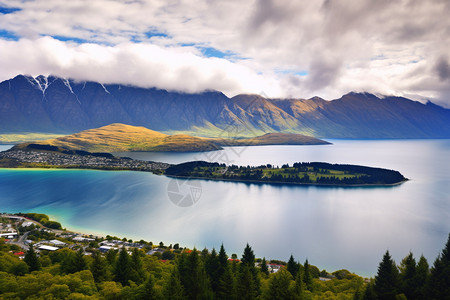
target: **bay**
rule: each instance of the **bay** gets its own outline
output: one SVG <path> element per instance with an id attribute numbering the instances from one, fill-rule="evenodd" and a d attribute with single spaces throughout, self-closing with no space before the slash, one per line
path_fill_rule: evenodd
<path id="1" fill-rule="evenodd" d="M 291 254 L 302 263 L 307 257 L 309 262 L 329 271 L 345 268 L 362 275 L 373 276 L 382 257 L 387 248 L 398 263 L 411 250 L 417 257 L 424 254 L 431 264 L 445 244 L 450 228 L 450 140 L 331 140 L 332 145 L 310 146 L 276 146 L 230 147 L 221 151 L 202 153 L 152 153 L 138 152 L 117 154 L 134 158 L 175 163 L 193 160 L 216 161 L 241 165 L 281 164 L 302 161 L 321 161 L 333 163 L 350 163 L 398 170 L 411 180 L 399 186 L 389 187 L 364 187 L 354 188 L 252 184 L 198 180 L 178 181 L 144 172 L 69 170 L 22 170 L 0 169 L 0 211 L 12 212 L 29 211 L 49 214 L 72 230 L 148 240 L 200 248 L 218 248 L 223 243 L 229 255 L 236 252 L 239 257 L 248 241 L 258 257 L 287 260 Z M 187 208 L 174 205 L 174 196 L 192 195 L 195 203 Z"/>

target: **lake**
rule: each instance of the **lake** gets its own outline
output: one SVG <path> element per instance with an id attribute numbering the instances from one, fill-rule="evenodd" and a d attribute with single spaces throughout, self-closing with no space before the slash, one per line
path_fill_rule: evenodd
<path id="1" fill-rule="evenodd" d="M 252 246 L 257 257 L 287 260 L 292 253 L 302 264 L 307 257 L 310 263 L 329 271 L 345 268 L 360 275 L 373 276 L 387 248 L 398 263 L 411 250 L 417 258 L 422 254 L 432 263 L 444 246 L 450 230 L 450 140 L 330 140 L 334 145 L 308 146 L 275 146 L 231 147 L 221 151 L 202 153 L 117 153 L 122 156 L 174 163 L 196 160 L 216 161 L 241 165 L 259 165 L 269 163 L 280 166 L 285 163 L 321 161 L 333 163 L 350 163 L 398 170 L 411 180 L 401 185 L 392 187 L 329 187 L 253 184 L 199 180 L 179 181 L 143 172 L 71 170 L 24 170 L 0 169 L 0 211 L 13 212 L 36 212 L 49 214 L 69 229 L 90 233 L 109 234 L 170 244 L 179 243 L 183 246 L 216 249 L 223 243 L 228 254 L 237 253 L 240 257 L 247 242 Z"/>

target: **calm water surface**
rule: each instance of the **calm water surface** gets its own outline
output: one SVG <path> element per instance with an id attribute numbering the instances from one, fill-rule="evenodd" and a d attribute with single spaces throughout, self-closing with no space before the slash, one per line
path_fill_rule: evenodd
<path id="1" fill-rule="evenodd" d="M 200 195 L 198 202 L 189 207 L 177 207 L 168 198 L 168 185 L 171 179 L 147 173 L 74 170 L 22 170 L 0 169 L 0 210 L 9 212 L 30 211 L 50 214 L 70 229 L 95 233 L 113 234 L 129 238 L 150 240 L 154 242 L 177 243 L 187 246 L 218 248 L 223 242 L 227 252 L 240 255 L 247 241 L 254 249 L 257 256 L 262 257 L 287 260 L 291 254 L 302 262 L 307 258 L 311 263 L 329 271 L 345 268 L 362 275 L 373 275 L 384 252 L 388 249 L 398 263 L 411 250 L 417 257 L 424 253 L 431 264 L 445 243 L 450 229 L 450 140 L 331 140 L 334 145 L 318 146 L 280 146 L 232 147 L 222 151 L 205 153 L 119 153 L 135 158 L 176 163 L 197 159 L 247 165 L 273 164 L 278 165 L 300 161 L 318 161 L 359 164 L 395 169 L 411 180 L 399 186 L 379 188 L 359 188 L 292 186 L 206 181 L 195 181 Z M 191 192 L 190 186 L 180 181 L 180 196 Z"/>

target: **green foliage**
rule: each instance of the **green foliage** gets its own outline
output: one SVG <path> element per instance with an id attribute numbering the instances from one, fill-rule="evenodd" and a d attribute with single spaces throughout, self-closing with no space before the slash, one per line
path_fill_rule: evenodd
<path id="1" fill-rule="evenodd" d="M 51 221 L 48 216 L 44 214 L 32 213 L 26 213 L 21 215 L 38 222 L 42 224 L 43 226 L 54 229 L 62 229 L 62 227 L 60 223 L 55 221 Z"/>
<path id="2" fill-rule="evenodd" d="M 270 282 L 268 297 L 268 299 L 292 299 L 292 295 L 290 287 L 291 282 L 293 278 L 292 274 L 285 268 L 281 268 L 280 270 L 271 277 Z"/>
<path id="3" fill-rule="evenodd" d="M 399 265 L 401 283 L 400 288 L 401 292 L 405 295 L 407 299 L 416 299 L 416 290 L 422 282 L 417 282 L 417 277 L 416 262 L 414 258 L 412 253 L 410 251 L 409 255 L 404 258 L 401 262 L 400 267 Z"/>
<path id="4" fill-rule="evenodd" d="M 164 251 L 161 256 L 161 259 L 166 260 L 173 260 L 175 258 L 175 254 L 170 250 L 168 249 Z"/>
<path id="5" fill-rule="evenodd" d="M 146 276 L 143 267 L 142 259 L 143 253 L 135 247 L 132 252 L 130 264 L 131 269 L 130 272 L 130 280 L 131 280 L 137 284 L 141 284 Z M 151 280 L 148 277 L 147 280 Z"/>
<path id="6" fill-rule="evenodd" d="M 128 254 L 126 249 L 124 247 L 119 251 L 119 256 L 115 265 L 114 272 L 114 279 L 118 282 L 125 286 L 129 284 L 129 282 L 128 282 L 131 278 L 131 266 L 129 254 Z"/>
<path id="7" fill-rule="evenodd" d="M 299 271 L 296 276 L 294 285 L 292 289 L 293 289 L 292 294 L 294 299 L 301 299 L 304 291 L 305 290 L 302 273 L 303 272 Z"/>
<path id="8" fill-rule="evenodd" d="M 165 284 L 163 292 L 163 296 L 167 299 L 179 300 L 186 299 L 183 286 L 182 286 L 179 273 L 178 268 L 174 267 L 172 270 L 169 280 Z"/>
<path id="9" fill-rule="evenodd" d="M 331 274 L 333 275 L 338 279 L 342 279 L 346 278 L 351 277 L 351 272 L 345 269 L 341 269 L 341 270 L 336 271 Z"/>
<path id="10" fill-rule="evenodd" d="M 190 254 L 188 255 L 183 252 L 179 260 L 178 265 L 181 281 L 188 299 L 196 299 L 203 298 L 208 299 L 212 297 L 212 293 L 209 280 L 206 273 L 205 269 L 204 264 L 197 250 L 194 248 Z"/>
<path id="11" fill-rule="evenodd" d="M 37 261 L 42 263 L 40 269 L 32 271 L 27 261 L 31 264 L 36 253 L 31 248 L 27 254 L 28 259 L 23 261 L 10 252 L 11 246 L 0 241 L 0 298 L 5 299 L 232 299 L 353 299 L 448 299 L 446 288 L 448 264 L 449 242 L 434 263 L 431 273 L 426 259 L 422 256 L 417 263 L 411 253 L 402 260 L 398 270 L 388 251 L 383 257 L 375 279 L 366 284 L 362 278 L 344 269 L 332 273 L 336 278 L 324 282 L 314 277 L 320 272 L 306 260 L 304 266 L 299 266 L 295 278 L 288 269 L 289 262 L 276 273 L 269 274 L 263 273 L 265 258 L 261 259 L 261 268 L 254 267 L 256 259 L 251 247 L 247 245 L 242 256 L 242 262 L 228 261 L 223 244 L 218 254 L 214 248 L 210 253 L 206 251 L 199 252 L 195 249 L 189 253 L 185 251 L 175 255 L 175 260 L 164 262 L 154 256 L 146 255 L 141 250 L 131 249 L 131 257 L 123 247 L 117 256 L 117 251 L 110 251 L 105 255 L 97 251 L 93 252 L 91 257 L 85 256 L 82 249 L 76 252 L 67 248 L 41 255 Z M 291 257 L 291 266 L 295 260 Z M 326 276 L 327 271 L 321 271 Z"/>
<path id="12" fill-rule="evenodd" d="M 87 264 L 84 256 L 84 251 L 81 247 L 76 253 L 74 257 L 74 268 L 75 272 L 77 272 L 88 269 L 87 268 Z"/>
<path id="13" fill-rule="evenodd" d="M 105 258 L 103 258 L 103 257 L 99 251 L 94 251 L 92 254 L 92 262 L 90 266 L 90 269 L 93 275 L 95 282 L 102 282 L 106 280 L 107 278 L 107 262 Z"/>
<path id="14" fill-rule="evenodd" d="M 292 253 L 287 264 L 287 271 L 289 271 L 291 275 L 295 278 L 296 276 L 299 271 L 299 264 L 296 262 L 295 261 L 293 256 Z"/>
<path id="15" fill-rule="evenodd" d="M 260 269 L 261 273 L 267 275 L 265 276 L 269 275 L 269 272 L 265 257 L 264 257 L 261 262 L 261 266 Z"/>
<path id="16" fill-rule="evenodd" d="M 431 269 L 430 278 L 430 289 L 431 299 L 450 299 L 450 234 L 449 234 L 447 242 L 444 248 L 440 254 L 436 259 Z"/>
<path id="17" fill-rule="evenodd" d="M 142 286 L 141 291 L 141 293 L 139 299 L 146 300 L 150 300 L 157 299 L 159 298 L 159 294 L 157 290 L 155 288 L 155 281 L 154 276 L 150 274 L 147 278 Z"/>
<path id="18" fill-rule="evenodd" d="M 377 275 L 375 276 L 375 280 L 374 289 L 379 299 L 394 299 L 398 293 L 399 289 L 399 273 L 397 268 L 388 251 L 386 251 L 385 255 L 379 265 Z"/>
<path id="19" fill-rule="evenodd" d="M 245 299 L 252 299 L 260 294 L 260 287 L 259 274 L 257 269 L 255 266 L 255 256 L 253 251 L 249 244 L 247 243 L 242 256 L 239 274 L 238 285 L 237 284 L 238 294 L 239 294 L 245 290 L 245 286 L 248 285 L 248 290 L 245 292 L 248 298 Z"/>
<path id="20" fill-rule="evenodd" d="M 247 300 L 254 299 L 258 296 L 258 292 L 259 292 L 256 285 L 255 284 L 255 279 L 251 271 L 251 267 L 243 264 L 240 269 L 237 280 L 237 285 L 236 289 L 237 293 L 238 294 L 240 299 L 245 299 Z"/>
<path id="21" fill-rule="evenodd" d="M 319 162 L 307 163 L 294 163 L 291 168 L 287 163 L 280 168 L 266 165 L 256 166 L 241 166 L 220 164 L 216 162 L 194 161 L 171 166 L 164 171 L 164 174 L 171 176 L 197 178 L 210 178 L 220 180 L 226 180 L 247 181 L 307 184 L 348 185 L 374 185 L 395 184 L 407 180 L 406 178 L 397 171 L 354 165 L 331 164 Z"/>
<path id="22" fill-rule="evenodd" d="M 311 268 L 307 259 L 306 260 L 303 267 L 303 273 L 304 271 L 303 278 L 304 282 L 307 290 L 312 291 L 312 281 Z"/>
<path id="23" fill-rule="evenodd" d="M 230 299 L 234 299 L 237 297 L 235 277 L 229 265 L 228 265 L 223 269 L 223 273 L 220 275 L 218 284 L 216 292 L 216 295 L 217 299 L 221 299 L 225 300 Z"/>
<path id="24" fill-rule="evenodd" d="M 31 244 L 27 252 L 26 253 L 24 260 L 25 262 L 28 266 L 30 272 L 35 271 L 37 271 L 41 269 L 41 266 L 35 251 L 32 245 Z"/>
<path id="25" fill-rule="evenodd" d="M 422 255 L 420 258 L 416 268 L 416 279 L 415 281 L 420 284 L 416 287 L 415 294 L 416 299 L 425 299 L 428 294 L 427 290 L 429 285 L 430 274 L 429 265 L 425 257 Z"/>

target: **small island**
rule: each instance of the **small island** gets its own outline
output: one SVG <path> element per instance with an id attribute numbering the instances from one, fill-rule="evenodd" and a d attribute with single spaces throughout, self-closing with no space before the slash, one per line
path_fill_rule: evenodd
<path id="1" fill-rule="evenodd" d="M 325 185 L 350 186 L 377 185 L 394 185 L 399 184 L 407 180 L 400 172 L 392 170 L 355 165 L 341 164 L 333 164 L 321 162 L 299 162 L 292 165 L 286 164 L 279 167 L 270 164 L 258 166 L 238 166 L 234 165 L 228 166 L 224 164 L 206 162 L 204 161 L 193 161 L 168 167 L 164 172 L 165 175 L 175 177 L 194 178 L 231 181 L 294 184 Z"/>

